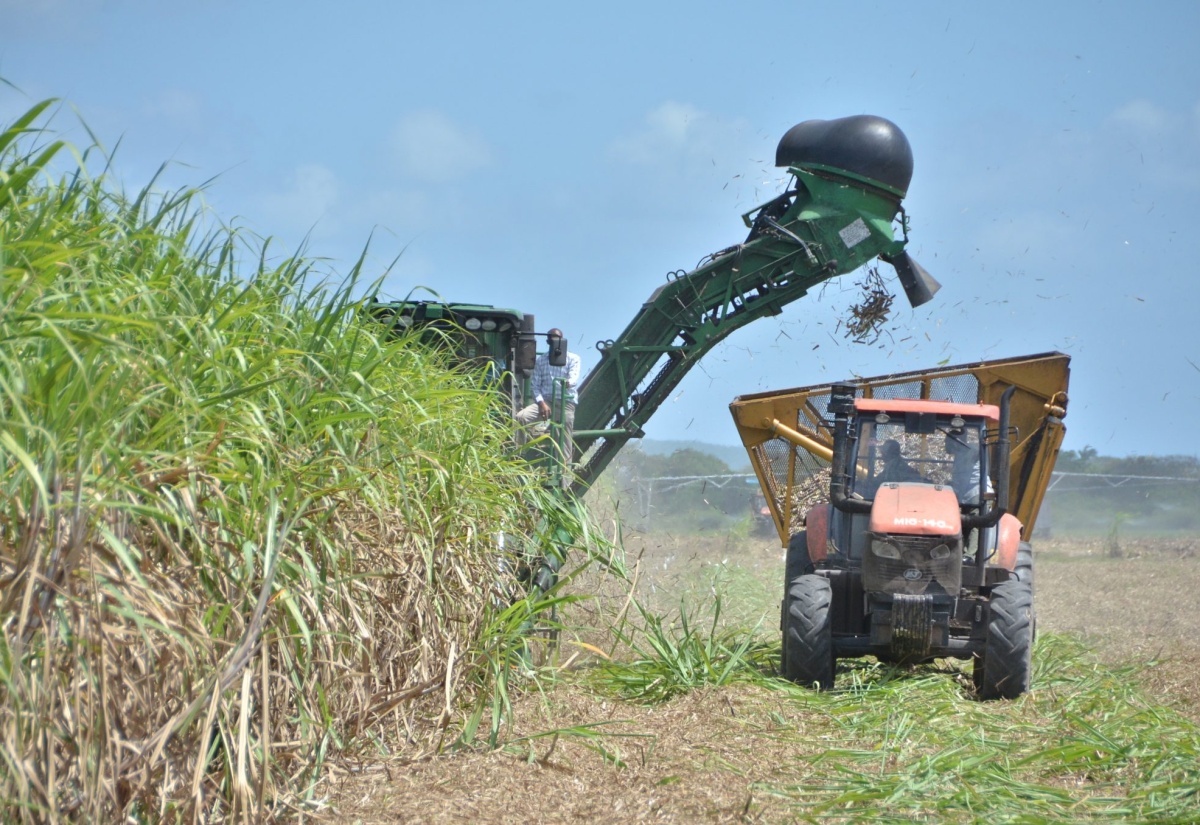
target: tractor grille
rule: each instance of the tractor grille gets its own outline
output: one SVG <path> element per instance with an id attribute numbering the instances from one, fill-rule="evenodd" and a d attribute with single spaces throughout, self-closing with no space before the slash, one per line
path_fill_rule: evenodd
<path id="1" fill-rule="evenodd" d="M 864 589 L 868 591 L 913 595 L 943 593 L 956 596 L 961 588 L 962 574 L 962 552 L 958 537 L 874 535 L 870 537 L 872 549 L 876 542 L 885 540 L 899 549 L 900 559 L 882 557 L 870 548 L 864 556 L 862 571 Z M 940 552 L 941 558 L 935 558 L 931 552 L 943 545 L 948 548 Z"/>

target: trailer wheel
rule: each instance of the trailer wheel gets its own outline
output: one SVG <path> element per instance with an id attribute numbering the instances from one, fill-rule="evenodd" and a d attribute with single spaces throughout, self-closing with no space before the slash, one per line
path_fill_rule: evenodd
<path id="1" fill-rule="evenodd" d="M 832 641 L 832 589 L 828 579 L 812 574 L 800 575 L 790 583 L 785 596 L 785 625 L 783 633 L 782 674 L 790 681 L 824 690 L 833 688 L 835 664 Z"/>
<path id="2" fill-rule="evenodd" d="M 980 698 L 986 700 L 1016 698 L 1029 689 L 1032 669 L 1032 651 L 1035 623 L 1032 586 L 1027 582 L 1011 580 L 997 585 L 991 591 L 985 650 L 982 656 L 974 659 L 974 679 Z"/>

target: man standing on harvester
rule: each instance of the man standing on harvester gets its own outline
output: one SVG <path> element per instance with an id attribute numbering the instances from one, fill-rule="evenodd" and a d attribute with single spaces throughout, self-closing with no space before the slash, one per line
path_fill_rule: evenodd
<path id="1" fill-rule="evenodd" d="M 516 418 L 519 423 L 530 428 L 535 437 L 546 433 L 549 422 L 558 420 L 561 404 L 561 419 L 564 429 L 564 462 L 568 464 L 572 460 L 573 444 L 572 437 L 578 386 L 581 370 L 581 360 L 578 355 L 569 351 L 561 329 L 553 328 L 547 334 L 548 351 L 537 356 L 531 382 L 533 402 L 518 412 Z"/>

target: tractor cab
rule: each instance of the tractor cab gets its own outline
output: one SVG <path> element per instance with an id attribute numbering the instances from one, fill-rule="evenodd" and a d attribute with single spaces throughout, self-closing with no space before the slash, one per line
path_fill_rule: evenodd
<path id="1" fill-rule="evenodd" d="M 985 447 L 988 424 L 998 426 L 998 409 L 990 405 L 968 405 L 947 403 L 856 399 L 850 461 L 855 468 L 850 485 L 851 491 L 871 500 L 883 485 L 899 483 L 921 483 L 952 487 L 961 505 L 977 507 L 993 486 L 988 482 L 989 460 Z"/>
<path id="2" fill-rule="evenodd" d="M 978 578 L 964 574 L 964 567 L 995 560 L 997 532 L 993 527 L 1002 514 L 996 510 L 987 444 L 997 437 L 1001 416 L 997 406 L 930 401 L 855 398 L 844 425 L 834 427 L 834 478 L 844 478 L 844 493 L 833 499 L 837 503 L 825 509 L 828 521 L 825 545 L 826 559 L 835 566 L 856 569 L 863 592 L 880 594 L 931 595 L 947 601 L 947 609 L 967 581 Z M 839 456 L 844 456 L 843 473 L 837 473 Z"/>
<path id="3" fill-rule="evenodd" d="M 963 581 L 957 565 L 987 562 L 995 553 L 996 525 L 1005 513 L 1007 496 L 997 496 L 991 491 L 1008 488 L 1008 461 L 997 461 L 995 485 L 992 478 L 987 447 L 990 433 L 1000 455 L 1007 455 L 1007 415 L 1010 393 L 1003 395 L 999 406 L 915 399 L 858 398 L 852 385 L 833 385 L 829 408 L 834 415 L 828 551 L 844 556 L 851 565 L 863 569 L 865 588 L 893 592 L 922 592 L 937 581 L 945 593 L 955 595 Z M 971 548 L 965 543 L 972 531 L 976 540 Z M 879 575 L 869 575 L 878 567 L 884 568 Z"/>
<path id="4" fill-rule="evenodd" d="M 963 536 L 962 515 L 974 517 L 996 501 L 988 446 L 990 432 L 994 441 L 999 424 L 999 411 L 996 406 L 901 400 L 854 399 L 855 412 L 848 433 L 846 488 L 849 499 L 872 504 L 869 511 L 858 505 L 831 524 L 831 542 L 853 559 L 862 559 L 873 535 L 944 535 L 948 548 L 973 558 L 981 548 L 987 558 L 994 549 L 996 531 L 982 530 Z M 977 547 L 980 541 L 991 543 L 983 548 Z M 970 547 L 963 539 L 974 539 Z"/>

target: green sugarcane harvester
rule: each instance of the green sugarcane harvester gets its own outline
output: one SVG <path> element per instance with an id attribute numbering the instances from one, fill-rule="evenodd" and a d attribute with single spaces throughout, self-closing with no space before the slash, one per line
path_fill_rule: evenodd
<path id="1" fill-rule="evenodd" d="M 574 455 L 579 460 L 573 471 L 553 479 L 577 499 L 585 493 L 628 440 L 643 437 L 643 427 L 687 373 L 713 346 L 755 319 L 776 315 L 815 286 L 880 259 L 891 264 L 912 307 L 928 302 L 941 286 L 907 253 L 908 217 L 902 206 L 913 172 L 913 158 L 908 139 L 894 123 L 877 116 L 858 115 L 832 120 L 809 120 L 792 127 L 777 145 L 776 164 L 792 173 L 787 191 L 742 216 L 750 232 L 743 242 L 709 255 L 695 271 L 673 273 L 654 291 L 619 337 L 596 343 L 601 359 L 579 384 L 574 426 Z M 523 406 L 540 336 L 532 315 L 489 306 L 418 301 L 373 304 L 371 314 L 397 329 L 434 326 L 454 330 L 457 352 L 465 363 L 492 363 L 514 410 Z M 562 438 L 562 426 L 550 428 Z"/>

